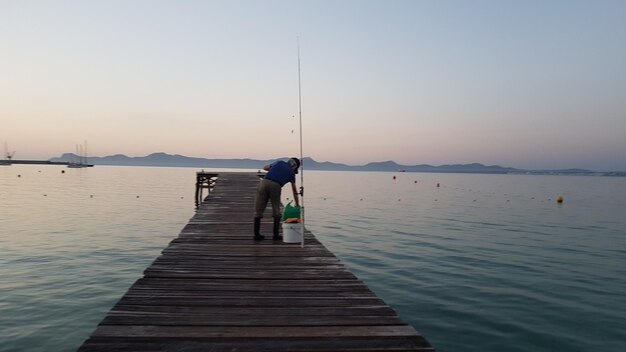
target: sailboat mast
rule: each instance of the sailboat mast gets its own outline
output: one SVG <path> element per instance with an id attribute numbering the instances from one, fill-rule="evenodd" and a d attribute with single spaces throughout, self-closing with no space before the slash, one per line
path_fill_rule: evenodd
<path id="1" fill-rule="evenodd" d="M 86 166 L 88 163 L 88 155 L 87 144 L 87 140 L 84 140 L 84 147 L 83 156 L 84 162 L 83 162 Z"/>

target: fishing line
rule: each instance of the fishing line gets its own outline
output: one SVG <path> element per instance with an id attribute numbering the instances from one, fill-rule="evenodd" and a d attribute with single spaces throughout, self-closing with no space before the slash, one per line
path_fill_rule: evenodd
<path id="1" fill-rule="evenodd" d="M 303 158 L 302 125 L 302 105 L 301 82 L 301 76 L 300 53 L 300 48 L 299 37 L 297 37 L 297 49 L 298 71 L 298 97 L 299 119 L 300 150 L 300 180 L 300 196 L 301 218 L 301 248 L 304 248 L 304 234 L 305 228 L 304 224 L 305 220 L 304 201 L 304 162 Z"/>

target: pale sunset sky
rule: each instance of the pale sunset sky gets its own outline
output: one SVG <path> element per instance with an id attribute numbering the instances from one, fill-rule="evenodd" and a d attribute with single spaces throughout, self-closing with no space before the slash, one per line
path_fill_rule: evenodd
<path id="1" fill-rule="evenodd" d="M 626 171 L 626 1 L 595 0 L 391 1 L 207 1 L 94 1 L 58 1 L 0 0 L 0 145 L 7 143 L 17 159 L 47 159 L 72 151 L 86 140 L 91 157 L 118 154 L 141 156 L 156 152 L 211 158 L 244 158 L 267 159 L 299 155 L 297 37 L 300 41 L 304 154 L 318 160 L 358 165 L 373 161 L 393 160 L 404 165 L 426 164 L 479 163 L 530 169 L 584 168 L 600 171 Z"/>

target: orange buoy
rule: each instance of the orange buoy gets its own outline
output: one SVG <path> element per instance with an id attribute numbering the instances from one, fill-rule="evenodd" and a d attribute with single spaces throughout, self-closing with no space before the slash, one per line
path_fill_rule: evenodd
<path id="1" fill-rule="evenodd" d="M 562 204 L 564 201 L 564 200 L 563 196 L 559 195 L 556 200 L 556 201 L 558 204 Z"/>

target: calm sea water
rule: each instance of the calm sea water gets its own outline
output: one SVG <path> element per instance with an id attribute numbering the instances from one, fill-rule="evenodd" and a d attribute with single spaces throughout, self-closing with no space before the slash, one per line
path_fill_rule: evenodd
<path id="1" fill-rule="evenodd" d="M 626 178 L 596 177 L 344 172 L 305 172 L 307 227 L 355 273 L 408 322 L 424 334 L 439 351 L 624 351 L 626 344 Z M 192 217 L 194 210 L 193 197 L 196 168 L 95 167 L 88 169 L 70 169 L 53 166 L 10 166 L 0 167 L 0 351 L 74 351 L 89 336 L 103 316 Z M 559 194 L 566 199 L 561 206 L 554 201 Z"/>

